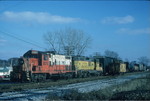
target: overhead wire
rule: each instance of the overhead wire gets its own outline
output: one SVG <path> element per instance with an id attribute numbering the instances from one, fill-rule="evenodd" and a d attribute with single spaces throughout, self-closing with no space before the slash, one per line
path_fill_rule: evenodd
<path id="1" fill-rule="evenodd" d="M 28 40 L 28 42 L 32 42 L 32 43 L 42 46 L 39 44 L 42 44 L 34 40 L 29 38 L 30 37 L 26 37 L 16 33 L 14 33 L 10 31 L 8 30 L 10 29 L 5 29 L 4 27 L 0 26 L 1 29 L 0 30 L 4 32 L 6 32 L 14 36 L 18 36 L 16 37 L 26 40 Z"/>
<path id="2" fill-rule="evenodd" d="M 40 48 L 44 49 L 46 48 L 42 47 L 41 46 L 34 43 L 30 41 L 28 41 L 18 37 L 11 34 L 7 32 L 5 32 L 1 30 L 0 29 L 0 33 L 4 33 L 3 34 L 16 39 L 23 42 L 33 45 Z"/>

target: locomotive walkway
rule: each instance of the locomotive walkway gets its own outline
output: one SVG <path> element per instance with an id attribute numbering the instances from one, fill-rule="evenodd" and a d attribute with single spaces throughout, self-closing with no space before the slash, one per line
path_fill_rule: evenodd
<path id="1" fill-rule="evenodd" d="M 111 79 L 96 80 L 92 81 L 85 82 L 72 84 L 61 86 L 52 87 L 39 89 L 33 89 L 22 91 L 16 92 L 12 92 L 2 93 L 0 96 L 0 100 L 4 100 L 17 101 L 28 101 L 30 100 L 35 101 L 39 101 L 44 100 L 47 95 L 50 94 L 58 96 L 61 96 L 66 93 L 72 90 L 76 90 L 81 93 L 90 92 L 96 90 L 105 89 L 103 88 L 109 87 L 113 85 L 116 85 L 124 83 L 124 82 L 132 80 L 137 78 L 144 77 L 149 74 L 150 74 L 149 72 L 140 72 L 142 73 L 130 75 L 126 76 L 118 77 Z"/>

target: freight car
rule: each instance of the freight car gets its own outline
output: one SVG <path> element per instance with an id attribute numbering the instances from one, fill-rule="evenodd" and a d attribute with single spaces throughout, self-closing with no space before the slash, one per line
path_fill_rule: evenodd
<path id="1" fill-rule="evenodd" d="M 127 72 L 127 68 L 126 63 L 122 62 L 120 62 L 120 69 L 119 73 L 122 74 L 126 73 Z"/>
<path id="2" fill-rule="evenodd" d="M 139 71 L 139 64 L 134 64 L 134 71 Z"/>
<path id="3" fill-rule="evenodd" d="M 75 70 L 72 66 L 72 58 L 71 56 L 59 55 L 54 52 L 49 52 L 51 51 L 43 52 L 34 50 L 30 50 L 24 54 L 18 61 L 19 61 L 19 63 L 18 65 L 13 67 L 13 72 L 11 72 L 11 80 L 14 81 L 37 81 L 46 80 L 47 78 L 56 77 L 56 76 L 61 77 L 71 77 L 75 75 Z"/>
<path id="4" fill-rule="evenodd" d="M 139 65 L 136 61 L 132 61 L 131 63 L 130 61 L 130 71 L 133 72 L 141 71 L 143 69 L 140 64 Z"/>
<path id="5" fill-rule="evenodd" d="M 100 63 L 95 59 L 82 56 L 74 56 L 73 59 L 73 67 L 75 68 L 76 72 L 76 76 L 79 77 L 86 77 L 94 75 L 98 75 L 96 76 L 101 75 L 102 75 L 102 72 L 103 70 Z"/>
<path id="6" fill-rule="evenodd" d="M 120 66 L 120 64 L 118 60 L 114 58 L 109 57 L 105 57 L 101 56 L 99 57 L 95 57 L 99 62 L 99 64 L 100 62 L 103 69 L 103 75 L 112 75 L 119 74 Z"/>
<path id="7" fill-rule="evenodd" d="M 126 66 L 126 72 L 130 72 L 129 63 L 130 62 L 124 62 Z"/>
<path id="8" fill-rule="evenodd" d="M 139 71 L 146 71 L 146 66 L 144 64 L 140 63 L 139 66 Z"/>

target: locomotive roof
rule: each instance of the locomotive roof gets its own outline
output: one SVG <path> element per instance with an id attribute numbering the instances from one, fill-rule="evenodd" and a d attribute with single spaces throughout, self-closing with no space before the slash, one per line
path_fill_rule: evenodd
<path id="1" fill-rule="evenodd" d="M 26 52 L 23 56 L 24 57 L 29 55 L 33 55 L 44 54 L 49 54 L 58 55 L 62 55 L 64 54 L 58 54 L 54 51 L 40 51 L 34 50 L 30 50 Z M 69 55 L 64 55 L 66 56 L 67 56 Z"/>
<path id="2" fill-rule="evenodd" d="M 116 58 L 105 56 L 94 56 L 94 58 L 99 58 L 97 59 L 102 58 L 106 58 L 104 59 L 109 58 L 114 59 Z"/>
<path id="3" fill-rule="evenodd" d="M 49 53 L 56 54 L 56 52 L 54 51 L 40 51 L 34 50 L 30 50 L 25 53 L 26 54 L 39 54 L 40 53 L 45 54 Z"/>
<path id="4" fill-rule="evenodd" d="M 84 56 L 73 56 L 73 60 L 77 60 L 84 61 L 94 61 L 93 58 L 91 58 Z"/>

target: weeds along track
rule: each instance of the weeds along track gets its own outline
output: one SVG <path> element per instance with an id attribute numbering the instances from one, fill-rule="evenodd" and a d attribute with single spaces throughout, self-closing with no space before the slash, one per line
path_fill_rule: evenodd
<path id="1" fill-rule="evenodd" d="M 78 92 L 83 93 L 91 92 L 91 91 L 103 89 L 112 85 L 117 85 L 123 83 L 127 81 L 129 81 L 133 79 L 140 78 L 146 76 L 146 74 L 135 74 L 137 75 L 132 75 L 120 77 L 117 77 L 113 79 L 101 80 L 90 81 L 82 83 L 72 84 L 65 86 L 64 85 L 64 89 L 76 89 Z"/>
<path id="2" fill-rule="evenodd" d="M 121 76 L 111 79 L 106 79 L 90 81 L 86 82 L 71 84 L 59 86 L 45 88 L 35 89 L 30 89 L 22 91 L 14 92 L 1 93 L 0 96 L 0 100 L 4 100 L 19 101 L 29 100 L 38 101 L 44 100 L 47 95 L 50 94 L 54 95 L 61 96 L 66 93 L 72 90 L 76 90 L 81 93 L 90 92 L 96 90 L 105 89 L 103 88 L 109 87 L 113 85 L 117 85 L 122 83 L 126 83 L 124 82 L 128 81 L 138 78 L 144 77 L 149 74 L 150 74 L 150 73 L 146 72 L 144 72 L 140 73 L 131 75 Z"/>
<path id="3" fill-rule="evenodd" d="M 40 100 L 38 101 L 42 100 L 42 97 L 44 97 L 48 94 L 47 93 L 53 92 L 53 89 L 46 89 L 48 90 L 40 89 L 31 89 L 33 90 L 29 90 L 17 92 L 4 93 L 1 95 L 0 96 L 0 100 L 5 100 L 18 101 L 25 100 L 29 100 L 33 99 L 37 101 Z"/>

